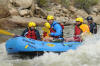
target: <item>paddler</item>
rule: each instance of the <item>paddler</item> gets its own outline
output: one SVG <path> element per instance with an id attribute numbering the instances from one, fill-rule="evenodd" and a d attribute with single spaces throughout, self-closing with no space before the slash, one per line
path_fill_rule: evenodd
<path id="1" fill-rule="evenodd" d="M 64 40 L 63 35 L 63 31 L 62 24 L 61 26 L 59 22 L 58 24 L 58 22 L 54 20 L 54 16 L 50 15 L 47 16 L 47 21 L 49 22 L 51 26 L 50 31 L 49 37 L 50 35 L 50 37 L 45 40 L 47 40 L 57 42 L 62 42 Z"/>
<path id="2" fill-rule="evenodd" d="M 91 35 L 89 28 L 90 27 L 86 24 L 84 24 L 83 18 L 79 17 L 80 18 L 76 18 L 76 20 L 74 32 L 74 37 L 69 38 L 65 38 L 66 43 L 67 42 L 72 41 L 76 41 L 81 42 L 84 38 L 85 37 L 88 35 Z"/>
<path id="3" fill-rule="evenodd" d="M 92 17 L 90 15 L 89 17 L 88 15 L 87 20 L 89 27 L 90 31 L 92 34 L 96 34 L 97 32 L 97 24 L 94 22 Z"/>
<path id="4" fill-rule="evenodd" d="M 28 25 L 28 27 L 23 31 L 22 36 L 33 39 L 37 40 L 41 40 L 39 31 L 36 29 L 36 23 L 34 22 L 29 22 Z"/>

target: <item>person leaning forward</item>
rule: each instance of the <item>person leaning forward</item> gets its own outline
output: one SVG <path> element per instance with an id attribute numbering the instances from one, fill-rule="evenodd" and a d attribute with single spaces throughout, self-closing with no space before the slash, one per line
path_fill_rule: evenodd
<path id="1" fill-rule="evenodd" d="M 34 22 L 30 22 L 29 21 L 28 26 L 23 32 L 21 36 L 22 36 L 33 39 L 37 40 L 41 40 L 39 31 L 36 29 L 36 23 Z"/>

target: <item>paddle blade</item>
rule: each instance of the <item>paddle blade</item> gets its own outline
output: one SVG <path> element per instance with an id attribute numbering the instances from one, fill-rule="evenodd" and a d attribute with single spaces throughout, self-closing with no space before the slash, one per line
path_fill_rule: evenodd
<path id="1" fill-rule="evenodd" d="M 14 34 L 9 32 L 5 30 L 0 29 L 0 34 L 7 35 L 14 36 Z"/>

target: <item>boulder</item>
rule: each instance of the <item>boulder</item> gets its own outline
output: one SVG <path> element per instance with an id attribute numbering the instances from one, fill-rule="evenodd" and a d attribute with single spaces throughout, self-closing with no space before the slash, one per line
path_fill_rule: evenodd
<path id="1" fill-rule="evenodd" d="M 75 13 L 75 15 L 78 17 L 82 17 L 84 18 L 89 15 L 82 9 L 79 10 L 78 9 Z"/>
<path id="2" fill-rule="evenodd" d="M 14 6 L 17 7 L 27 8 L 31 7 L 32 3 L 34 0 L 10 0 L 11 4 L 12 2 Z"/>
<path id="3" fill-rule="evenodd" d="M 35 14 L 38 15 L 39 18 L 46 18 L 47 16 L 47 12 L 41 8 L 37 6 L 35 10 Z"/>
<path id="4" fill-rule="evenodd" d="M 96 16 L 93 16 L 94 22 L 97 22 L 95 23 L 100 24 L 100 15 Z"/>
<path id="5" fill-rule="evenodd" d="M 19 12 L 20 16 L 25 16 L 29 15 L 29 10 L 27 9 L 23 9 L 25 10 L 19 10 Z"/>
<path id="6" fill-rule="evenodd" d="M 100 4 L 99 4 L 97 5 L 96 5 L 90 8 L 91 13 L 96 15 L 100 15 Z"/>
<path id="7" fill-rule="evenodd" d="M 0 18 L 4 18 L 9 16 L 10 15 L 8 7 L 8 0 L 0 0 Z"/>
<path id="8" fill-rule="evenodd" d="M 68 14 L 68 9 L 64 8 L 62 8 L 62 12 L 65 14 Z"/>
<path id="9" fill-rule="evenodd" d="M 44 22 L 46 22 L 46 20 L 39 18 L 33 17 L 29 18 L 17 16 L 12 16 L 12 17 L 8 19 L 10 23 L 11 22 L 16 23 L 20 25 L 21 24 L 25 25 L 26 24 L 31 21 L 36 22 L 37 25 L 43 25 Z"/>
<path id="10" fill-rule="evenodd" d="M 36 10 L 35 5 L 36 5 L 34 1 L 35 0 L 33 0 L 32 5 L 30 11 L 30 16 L 33 17 L 35 12 L 35 8 Z"/>
<path id="11" fill-rule="evenodd" d="M 9 11 L 12 16 L 16 16 L 20 14 L 19 13 L 18 10 L 14 8 L 10 8 L 10 10 Z"/>

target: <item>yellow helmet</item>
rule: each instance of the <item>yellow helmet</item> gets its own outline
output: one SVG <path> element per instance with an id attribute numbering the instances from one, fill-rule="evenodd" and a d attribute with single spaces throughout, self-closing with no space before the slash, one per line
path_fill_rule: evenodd
<path id="1" fill-rule="evenodd" d="M 54 16 L 50 15 L 48 15 L 47 18 L 47 20 L 53 20 L 54 18 Z"/>
<path id="2" fill-rule="evenodd" d="M 47 22 L 43 25 L 47 28 L 50 28 L 52 26 Z"/>
<path id="3" fill-rule="evenodd" d="M 29 22 L 28 25 L 28 27 L 36 27 L 36 23 L 34 22 Z"/>
<path id="4" fill-rule="evenodd" d="M 82 22 L 83 24 L 83 18 L 79 17 L 80 18 L 76 18 L 76 21 Z"/>

